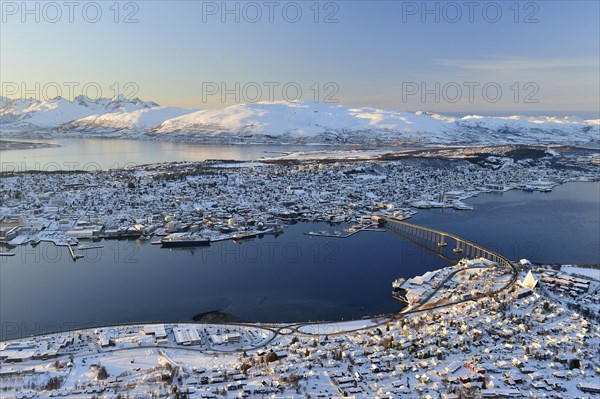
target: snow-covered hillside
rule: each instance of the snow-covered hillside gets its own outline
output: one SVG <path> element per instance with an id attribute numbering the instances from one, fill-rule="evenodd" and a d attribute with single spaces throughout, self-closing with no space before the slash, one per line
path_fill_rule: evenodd
<path id="1" fill-rule="evenodd" d="M 568 117 L 559 118 L 550 116 L 535 117 L 523 116 L 492 117 L 478 116 L 454 117 L 425 112 L 404 112 L 371 108 L 355 108 L 334 104 L 309 102 L 240 104 L 221 109 L 199 110 L 160 106 L 153 102 L 145 102 L 138 99 L 128 100 L 121 96 L 111 99 L 104 98 L 95 100 L 80 96 L 71 101 L 61 98 L 44 101 L 21 99 L 2 102 L 0 108 L 1 133 L 17 136 L 21 134 L 43 134 L 77 136 L 116 136 L 162 140 L 225 143 L 238 142 L 307 143 L 399 144 L 408 142 L 450 144 L 580 144 L 600 141 L 599 134 L 600 121 Z"/>
<path id="2" fill-rule="evenodd" d="M 157 107 L 137 109 L 132 111 L 121 111 L 89 116 L 84 118 L 79 119 L 62 126 L 63 129 L 77 129 L 85 131 L 92 129 L 115 130 L 124 130 L 143 131 L 151 129 L 159 125 L 164 121 L 190 113 L 195 110 L 172 107 L 167 107 L 155 106 Z"/>
<path id="3" fill-rule="evenodd" d="M 368 108 L 352 108 L 324 103 L 305 102 L 291 103 L 277 102 L 272 103 L 241 104 L 222 109 L 203 110 L 165 121 L 153 131 L 157 134 L 204 131 L 206 133 L 219 133 L 238 132 L 246 134 L 260 134 L 272 136 L 288 135 L 298 137 L 313 137 L 329 134 L 340 138 L 366 132 L 393 132 L 408 136 L 416 132 L 432 132 L 448 127 L 447 118 L 439 116 L 433 117 L 425 114 L 388 111 Z"/>
<path id="4" fill-rule="evenodd" d="M 78 96 L 72 101 L 59 97 L 44 101 L 32 99 L 22 99 L 6 100 L 0 108 L 0 121 L 3 132 L 7 130 L 15 132 L 33 130 L 41 128 L 48 129 L 58 128 L 67 123 L 94 115 L 100 115 L 110 113 L 132 112 L 137 110 L 155 108 L 158 104 L 151 102 L 145 102 L 137 98 L 130 100 L 120 95 L 111 99 L 107 98 L 101 98 L 94 100 L 84 96 Z"/>

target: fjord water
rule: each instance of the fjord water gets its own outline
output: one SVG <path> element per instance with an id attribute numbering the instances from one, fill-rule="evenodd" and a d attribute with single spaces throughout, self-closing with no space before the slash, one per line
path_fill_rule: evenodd
<path id="1" fill-rule="evenodd" d="M 514 190 L 501 193 L 485 193 L 465 201 L 476 208 L 474 212 L 435 209 L 421 210 L 410 222 L 452 233 L 502 254 L 512 260 L 526 258 L 535 263 L 556 264 L 600 264 L 600 182 L 571 182 L 556 187 L 549 193 Z"/>
<path id="2" fill-rule="evenodd" d="M 401 276 L 413 276 L 448 265 L 446 261 L 422 250 L 390 233 L 365 232 L 346 239 L 308 237 L 303 232 L 325 229 L 323 224 L 299 223 L 287 227 L 281 236 L 266 235 L 262 238 L 236 244 L 231 241 L 214 243 L 207 247 L 168 250 L 144 241 L 103 241 L 104 248 L 86 251 L 86 257 L 73 263 L 66 250 L 44 242 L 33 248 L 27 246 L 15 248 L 16 256 L 0 258 L 0 308 L 2 320 L 2 338 L 85 326 L 144 321 L 189 321 L 200 312 L 221 311 L 243 320 L 264 322 L 349 319 L 397 311 L 403 306 L 391 298 L 391 282 Z"/>
<path id="3" fill-rule="evenodd" d="M 54 147 L 17 150 L 2 151 L 0 161 L 2 171 L 24 171 L 31 170 L 44 171 L 67 170 L 90 170 L 107 169 L 154 163 L 184 161 L 201 161 L 215 159 L 246 161 L 275 156 L 284 152 L 307 151 L 307 146 L 291 145 L 228 145 L 183 143 L 118 139 L 99 139 L 59 138 L 61 139 L 19 140 L 35 143 L 46 143 L 58 145 Z M 325 148 L 333 148 L 326 146 L 309 146 L 309 152 Z"/>

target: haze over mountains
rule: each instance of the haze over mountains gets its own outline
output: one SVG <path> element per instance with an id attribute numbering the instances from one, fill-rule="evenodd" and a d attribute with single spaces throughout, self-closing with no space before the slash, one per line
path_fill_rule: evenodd
<path id="1" fill-rule="evenodd" d="M 92 99 L 80 95 L 72 101 L 59 97 L 45 101 L 30 99 L 14 99 L 0 98 L 0 131 L 4 137 L 110 137 L 215 143 L 295 143 L 314 144 L 318 143 L 387 144 L 417 143 L 430 144 L 583 144 L 600 142 L 600 120 L 585 120 L 576 117 L 528 116 L 475 116 L 455 117 L 426 112 L 403 112 L 365 107 L 357 108 L 340 105 L 307 101 L 289 103 L 285 102 L 238 104 L 222 109 L 200 110 L 161 106 L 153 102 L 120 97 Z"/>

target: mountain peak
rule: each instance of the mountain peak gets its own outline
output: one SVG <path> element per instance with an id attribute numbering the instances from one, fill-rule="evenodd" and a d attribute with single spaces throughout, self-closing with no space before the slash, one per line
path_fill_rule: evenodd
<path id="1" fill-rule="evenodd" d="M 126 98 L 121 92 L 111 99 L 112 102 L 125 102 L 126 100 Z"/>
<path id="2" fill-rule="evenodd" d="M 4 132 L 34 131 L 38 128 L 46 130 L 53 129 L 61 134 L 76 132 L 92 132 L 96 135 L 109 134 L 120 131 L 174 140 L 223 143 L 230 142 L 349 143 L 374 145 L 413 142 L 445 144 L 566 144 L 598 142 L 598 121 L 572 117 L 491 116 L 471 115 L 460 117 L 448 116 L 426 111 L 405 112 L 367 107 L 350 107 L 342 105 L 309 101 L 283 102 L 265 102 L 233 105 L 222 109 L 210 109 L 198 110 L 173 107 L 162 107 L 155 103 L 137 98 L 127 99 L 122 93 L 112 98 L 91 99 L 85 96 L 78 96 L 72 101 L 60 97 L 44 102 L 32 100 L 16 101 L 4 100 L 0 108 L 0 120 Z"/>

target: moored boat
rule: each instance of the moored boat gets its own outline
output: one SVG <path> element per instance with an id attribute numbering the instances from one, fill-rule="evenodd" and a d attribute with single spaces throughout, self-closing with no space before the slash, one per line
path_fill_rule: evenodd
<path id="1" fill-rule="evenodd" d="M 205 237 L 197 235 L 193 235 L 189 233 L 174 233 L 167 236 L 160 240 L 160 242 L 164 248 L 183 247 L 207 246 L 210 244 L 210 240 Z"/>

